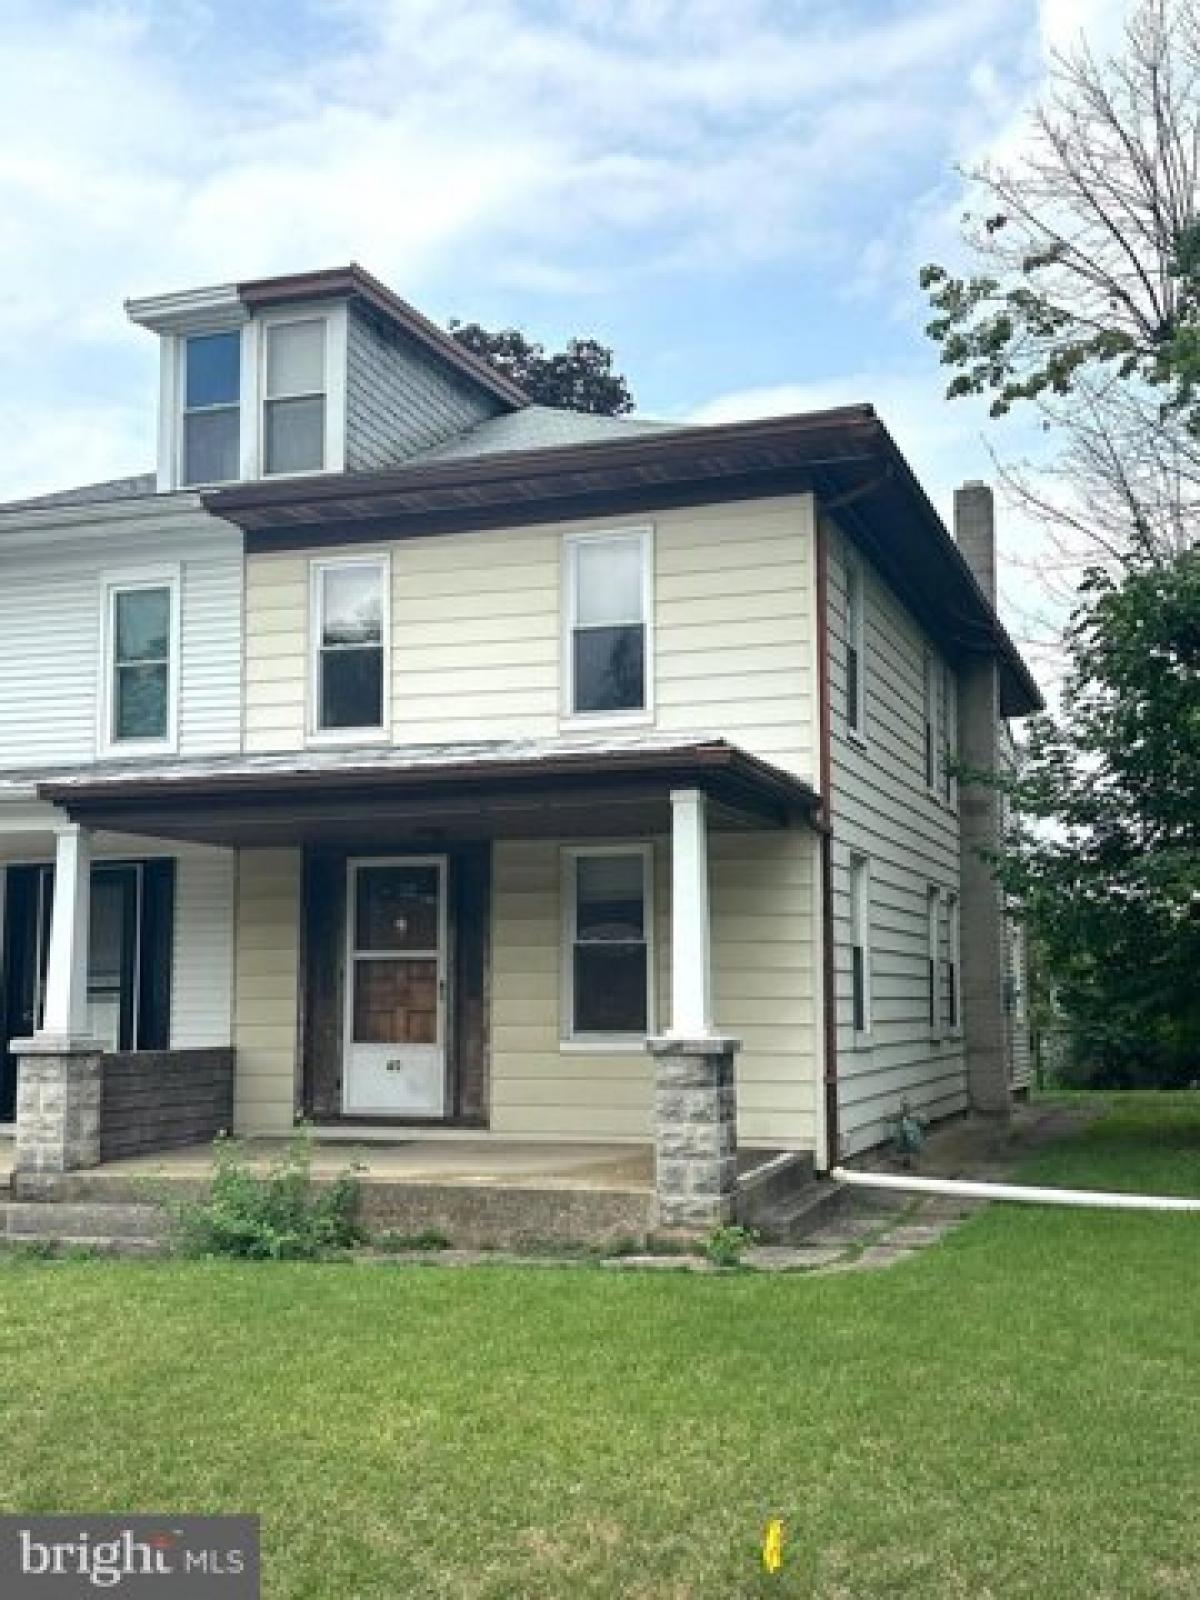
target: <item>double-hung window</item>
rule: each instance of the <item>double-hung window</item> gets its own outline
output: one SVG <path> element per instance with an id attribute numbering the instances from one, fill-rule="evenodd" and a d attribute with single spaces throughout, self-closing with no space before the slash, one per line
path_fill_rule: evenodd
<path id="1" fill-rule="evenodd" d="M 864 1036 L 871 1030 L 870 882 L 869 863 L 864 855 L 852 855 L 850 859 L 851 973 L 852 1024 L 855 1035 Z"/>
<path id="2" fill-rule="evenodd" d="M 326 462 L 327 352 L 327 319 L 323 317 L 265 324 L 265 341 L 262 444 L 265 475 L 322 471 Z"/>
<path id="3" fill-rule="evenodd" d="M 650 846 L 579 848 L 564 854 L 564 1036 L 569 1040 L 641 1041 L 653 1028 L 653 967 L 652 850 Z"/>
<path id="4" fill-rule="evenodd" d="M 651 534 L 648 528 L 603 534 L 572 536 L 565 541 L 565 628 L 564 651 L 567 664 L 565 710 L 567 716 L 613 715 L 636 716 L 650 709 Z"/>
<path id="5" fill-rule="evenodd" d="M 186 485 L 213 484 L 238 480 L 240 471 L 241 330 L 190 334 L 183 339 L 182 432 L 181 484 Z"/>
<path id="6" fill-rule="evenodd" d="M 946 945 L 945 1016 L 947 1031 L 955 1033 L 961 1028 L 960 921 L 959 903 L 957 895 L 951 894 L 946 899 L 947 936 Z"/>
<path id="7" fill-rule="evenodd" d="M 926 652 L 923 659 L 923 755 L 925 784 L 930 793 L 936 794 L 938 778 L 938 718 L 937 695 L 938 678 L 937 663 L 932 653 Z"/>
<path id="8" fill-rule="evenodd" d="M 162 749 L 174 742 L 178 627 L 177 604 L 178 587 L 175 577 L 109 582 L 106 591 L 106 684 L 103 741 L 106 748 L 135 754 L 139 748 Z"/>
<path id="9" fill-rule="evenodd" d="M 856 563 L 848 562 L 845 568 L 845 660 L 846 726 L 851 733 L 861 738 L 865 735 L 865 622 L 862 571 Z"/>
<path id="10" fill-rule="evenodd" d="M 384 729 L 387 703 L 388 562 L 384 556 L 313 562 L 311 570 L 313 655 L 312 664 L 312 732 L 316 735 L 348 735 L 355 732 L 378 733 Z"/>
<path id="11" fill-rule="evenodd" d="M 931 885 L 927 892 L 926 916 L 927 928 L 927 941 L 926 974 L 928 1022 L 931 1036 L 936 1039 L 940 1032 L 940 1014 L 938 990 L 940 967 L 941 906 L 942 900 L 941 890 Z"/>
<path id="12" fill-rule="evenodd" d="M 947 663 L 942 666 L 942 713 L 944 721 L 942 748 L 942 792 L 945 803 L 952 808 L 957 804 L 957 791 L 954 771 L 957 749 L 957 692 L 955 675 Z"/>

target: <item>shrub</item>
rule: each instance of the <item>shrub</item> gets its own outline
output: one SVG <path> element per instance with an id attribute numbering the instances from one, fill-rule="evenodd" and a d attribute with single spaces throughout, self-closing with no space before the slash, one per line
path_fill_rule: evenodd
<path id="1" fill-rule="evenodd" d="M 325 1258 L 361 1243 L 363 1236 L 357 1222 L 360 1188 L 355 1168 L 348 1168 L 329 1184 L 317 1185 L 311 1175 L 312 1143 L 308 1130 L 301 1130 L 289 1144 L 285 1154 L 262 1175 L 249 1168 L 242 1147 L 233 1139 L 219 1139 L 214 1146 L 214 1173 L 207 1197 L 174 1205 L 175 1235 L 182 1253 L 193 1256 L 220 1256 L 254 1260 L 311 1260 Z"/>
<path id="2" fill-rule="evenodd" d="M 753 1230 L 735 1224 L 716 1226 L 704 1241 L 703 1252 L 710 1264 L 720 1267 L 739 1267 L 745 1249 L 755 1244 L 759 1235 Z"/>

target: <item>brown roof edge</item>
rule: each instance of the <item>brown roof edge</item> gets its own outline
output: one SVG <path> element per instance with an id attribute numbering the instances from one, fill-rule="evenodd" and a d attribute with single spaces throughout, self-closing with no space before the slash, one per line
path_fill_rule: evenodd
<path id="1" fill-rule="evenodd" d="M 366 500 L 402 489 L 470 483 L 473 487 L 528 476 L 532 470 L 564 474 L 592 465 L 616 466 L 649 460 L 682 457 L 711 446 L 768 444 L 826 431 L 846 434 L 855 429 L 883 428 L 872 406 L 864 404 L 827 410 L 730 423 L 682 426 L 663 433 L 641 433 L 629 436 L 401 465 L 369 472 L 328 474 L 321 477 L 263 480 L 204 492 L 205 505 L 217 515 L 231 514 L 243 509 L 301 504 L 315 506 L 324 501 Z"/>
<path id="2" fill-rule="evenodd" d="M 351 760 L 305 770 L 243 767 L 202 771 L 165 779 L 153 770 L 90 778 L 86 770 L 74 777 L 49 778 L 36 784 L 38 797 L 69 807 L 146 798 L 158 805 L 177 799 L 203 799 L 223 794 L 275 795 L 326 789 L 402 787 L 416 790 L 449 784 L 483 787 L 564 777 L 609 778 L 616 776 L 727 777 L 792 813 L 813 817 L 820 809 L 820 798 L 807 782 L 723 740 L 706 740 L 659 749 L 567 751 L 527 759 L 457 760 L 406 767 L 376 762 L 356 766 Z"/>
<path id="3" fill-rule="evenodd" d="M 237 284 L 238 297 L 250 308 L 264 308 L 281 304 L 343 295 L 364 301 L 451 366 L 486 389 L 513 408 L 522 408 L 532 403 L 523 389 L 490 363 L 476 355 L 355 262 L 348 266 L 248 281 Z"/>

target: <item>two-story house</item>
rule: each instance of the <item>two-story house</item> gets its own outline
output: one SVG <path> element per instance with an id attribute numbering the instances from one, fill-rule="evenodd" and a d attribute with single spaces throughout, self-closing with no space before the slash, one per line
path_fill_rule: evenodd
<path id="1" fill-rule="evenodd" d="M 170 1066 L 175 1102 L 193 1053 L 217 1046 L 231 1064 L 234 1128 L 249 1135 L 285 1135 L 302 1116 L 332 1137 L 653 1145 L 663 1220 L 705 1221 L 733 1207 L 739 1149 L 811 1155 L 819 1167 L 881 1141 L 903 1103 L 928 1116 L 1005 1108 L 1023 1069 L 1002 904 L 977 851 L 999 840 L 999 797 L 955 778 L 957 754 L 973 768 L 997 764 L 1004 722 L 1038 706 L 1038 690 L 996 616 L 991 495 L 979 484 L 959 491 L 957 544 L 870 407 L 699 428 L 574 414 L 538 406 L 357 267 L 132 301 L 128 312 L 162 347 L 157 475 L 0 509 L 0 843 L 6 884 L 3 956 L 7 1103 L 20 1062 L 17 1167 L 55 1171 L 101 1158 L 104 1080 L 115 1059 L 153 1055 L 142 1099 Z M 149 1139 L 167 1143 L 194 1125 L 162 1115 Z"/>

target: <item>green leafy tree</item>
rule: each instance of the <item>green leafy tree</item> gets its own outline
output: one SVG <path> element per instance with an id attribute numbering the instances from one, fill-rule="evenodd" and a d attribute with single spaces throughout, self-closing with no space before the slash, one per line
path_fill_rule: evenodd
<path id="1" fill-rule="evenodd" d="M 1006 888 L 1030 924 L 1073 1033 L 1077 1075 L 1108 1086 L 1181 1084 L 1200 1079 L 1200 550 L 1192 549 L 1166 562 L 1142 560 L 1118 578 L 1103 570 L 1091 573 L 1067 636 L 1070 664 L 1059 716 L 1033 720 L 1021 769 L 1011 786 L 1021 824 L 1014 847 L 997 866 Z"/>
<path id="2" fill-rule="evenodd" d="M 571 338 L 561 351 L 547 353 L 543 345 L 526 337 L 519 329 L 509 328 L 491 331 L 476 323 L 463 323 L 452 319 L 448 326 L 453 337 L 471 351 L 494 365 L 521 386 L 536 403 L 597 414 L 620 415 L 633 411 L 634 400 L 625 377 L 614 371 L 613 351 L 593 338 Z"/>

